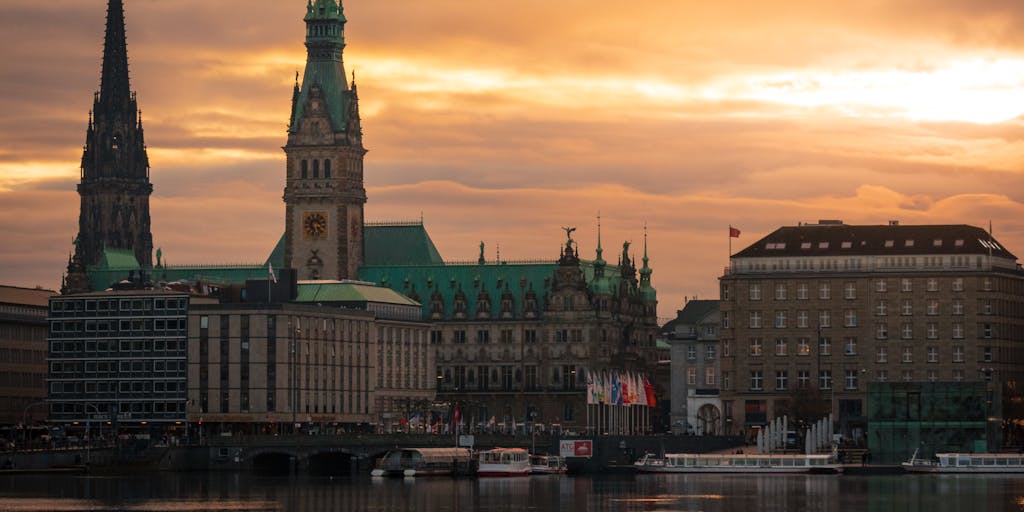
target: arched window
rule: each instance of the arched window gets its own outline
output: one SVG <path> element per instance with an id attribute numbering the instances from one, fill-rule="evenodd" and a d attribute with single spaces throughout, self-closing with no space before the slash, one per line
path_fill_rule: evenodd
<path id="1" fill-rule="evenodd" d="M 308 161 L 306 160 L 302 160 L 301 163 L 301 177 L 305 179 L 306 178 L 308 177 Z"/>
<path id="2" fill-rule="evenodd" d="M 313 178 L 315 179 L 319 178 L 319 160 L 314 160 L 313 163 Z"/>
<path id="3" fill-rule="evenodd" d="M 327 178 L 331 178 L 331 160 L 327 158 L 324 162 L 324 177 Z"/>

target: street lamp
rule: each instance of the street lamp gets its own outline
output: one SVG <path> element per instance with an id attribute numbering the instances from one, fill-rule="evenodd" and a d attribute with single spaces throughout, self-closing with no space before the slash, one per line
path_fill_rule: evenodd
<path id="1" fill-rule="evenodd" d="M 98 416 L 102 414 L 96 405 L 91 403 L 83 403 L 86 419 L 86 464 L 88 465 L 91 461 L 91 448 L 92 440 L 90 430 L 92 418 L 89 417 L 88 408 L 92 408 Z"/>

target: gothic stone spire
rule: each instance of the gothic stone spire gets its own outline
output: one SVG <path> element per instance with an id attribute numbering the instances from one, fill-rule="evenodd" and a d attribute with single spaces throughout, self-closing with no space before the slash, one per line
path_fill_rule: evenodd
<path id="1" fill-rule="evenodd" d="M 81 166 L 81 182 L 78 186 L 81 203 L 76 259 L 80 270 L 99 263 L 105 249 L 124 249 L 132 251 L 139 264 L 148 268 L 152 263 L 152 236 L 150 230 L 149 197 L 153 191 L 149 179 L 149 164 L 135 94 L 130 91 L 123 0 L 109 0 L 107 15 L 100 91 L 95 94 L 92 114 L 89 120 Z"/>

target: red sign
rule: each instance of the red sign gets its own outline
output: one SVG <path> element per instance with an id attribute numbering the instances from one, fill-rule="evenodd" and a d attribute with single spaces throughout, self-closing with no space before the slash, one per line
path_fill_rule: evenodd
<path id="1" fill-rule="evenodd" d="M 593 455 L 593 442 L 590 440 L 562 440 L 560 443 L 560 455 L 563 457 L 574 457 L 591 458 Z"/>

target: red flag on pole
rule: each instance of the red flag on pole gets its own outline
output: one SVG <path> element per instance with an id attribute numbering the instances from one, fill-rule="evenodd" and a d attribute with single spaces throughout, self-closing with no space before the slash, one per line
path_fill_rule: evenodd
<path id="1" fill-rule="evenodd" d="M 729 236 L 732 238 L 739 238 L 741 233 L 742 232 L 738 229 L 731 226 L 729 228 Z"/>

